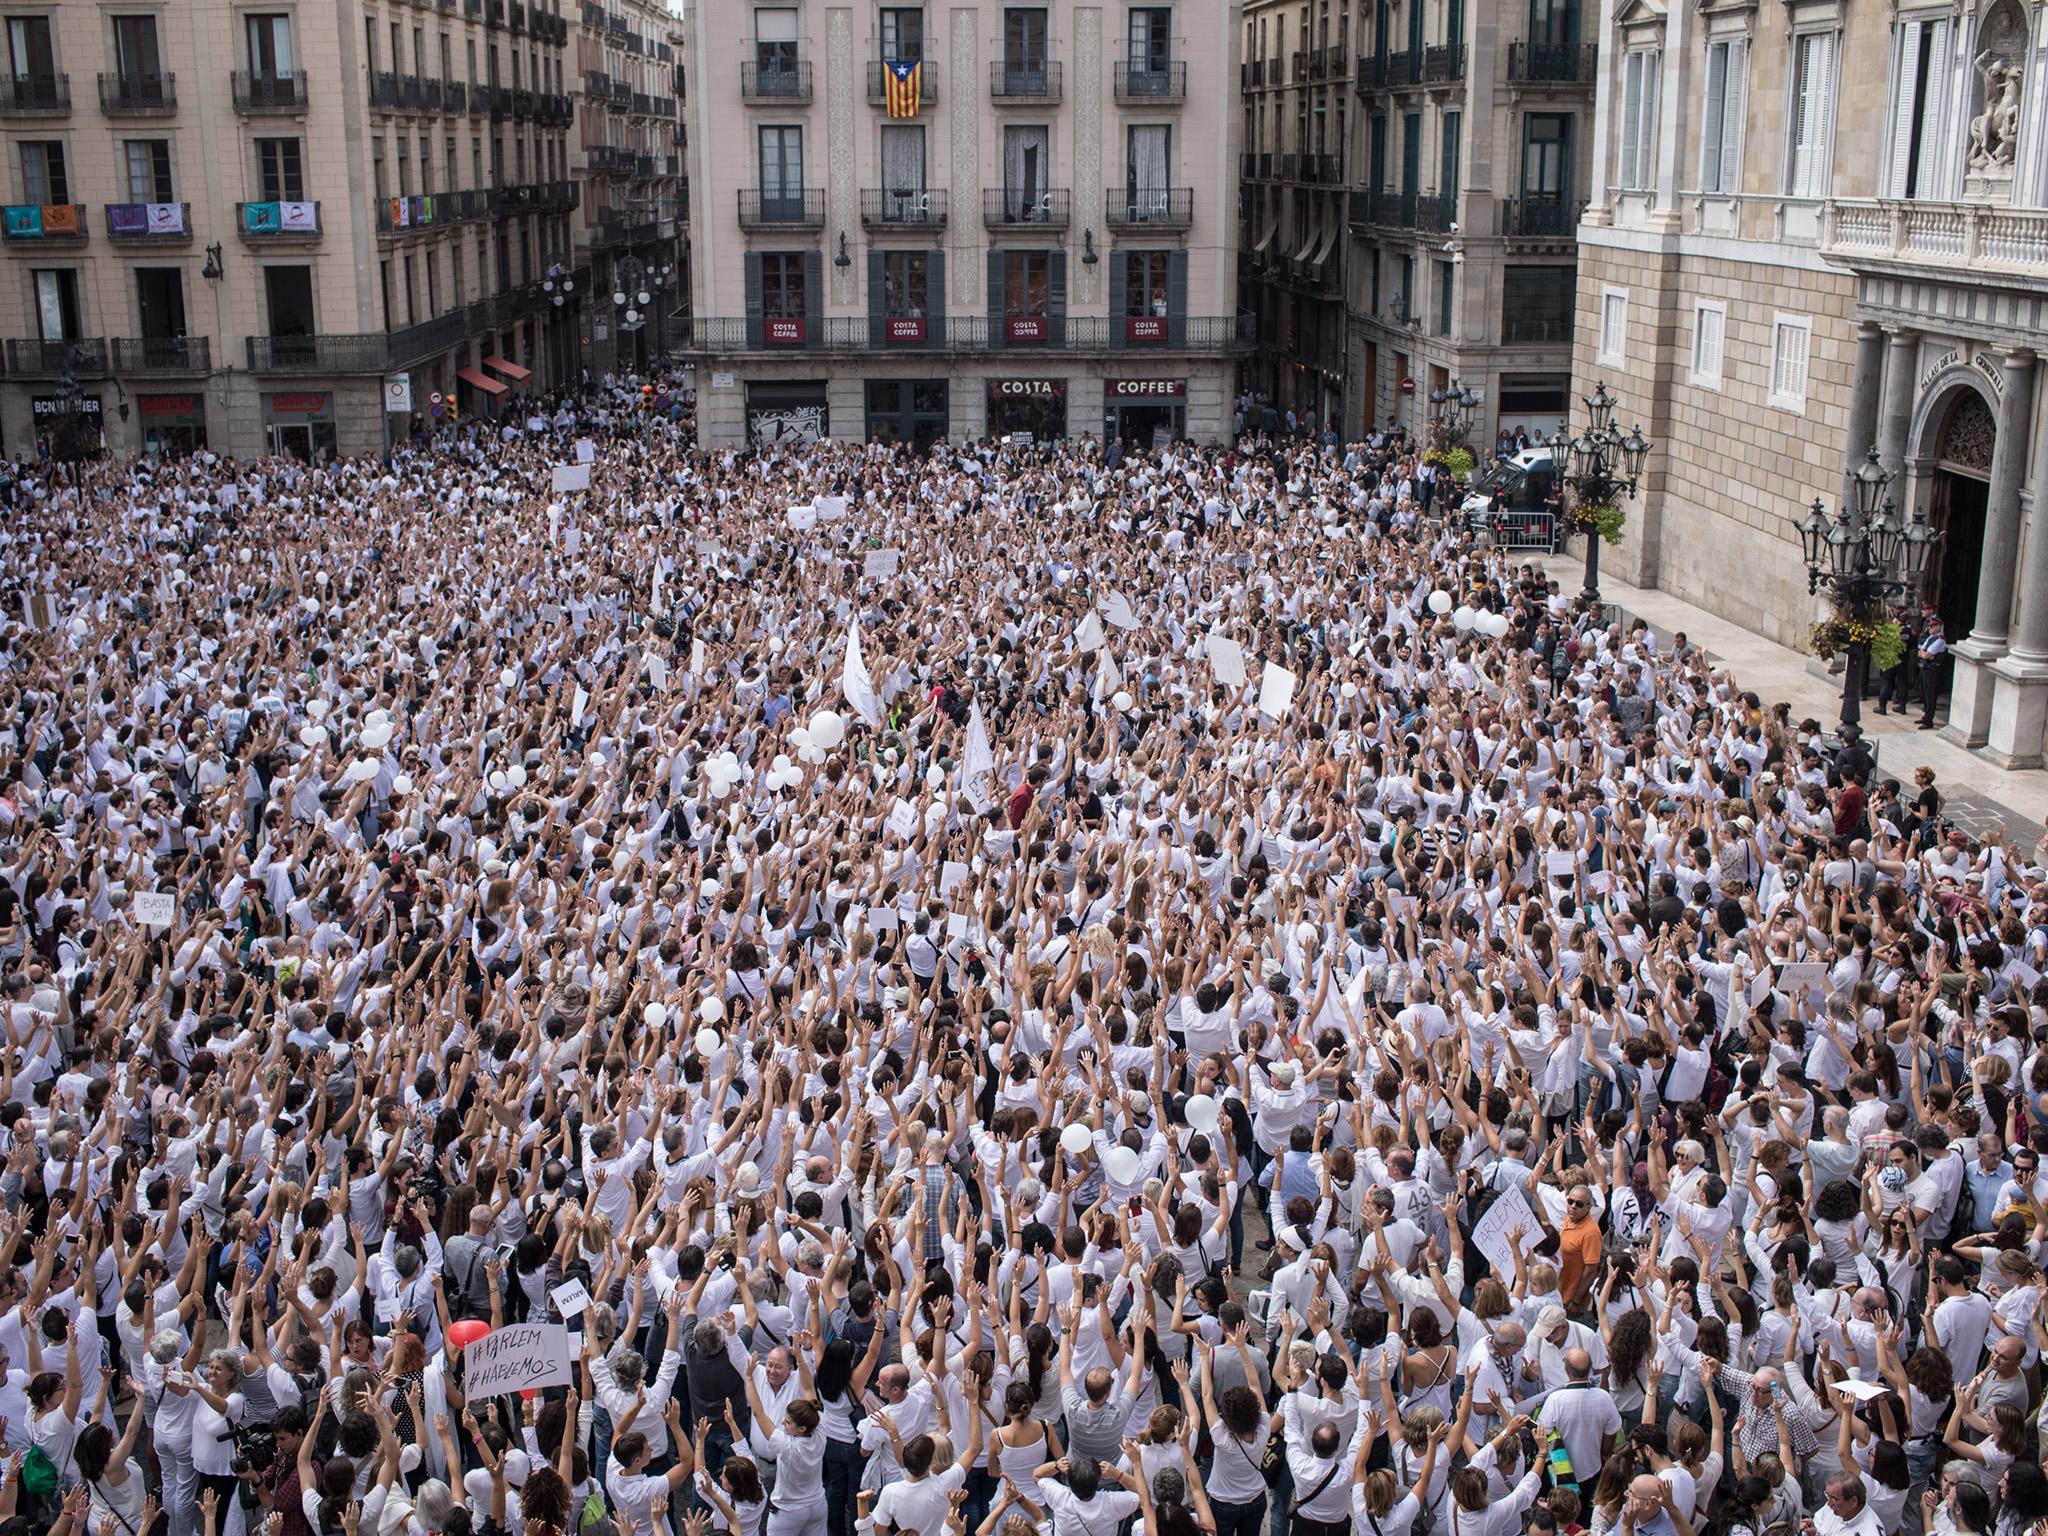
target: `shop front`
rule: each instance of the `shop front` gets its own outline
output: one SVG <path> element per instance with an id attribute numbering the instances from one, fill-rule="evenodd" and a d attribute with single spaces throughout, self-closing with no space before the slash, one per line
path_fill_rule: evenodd
<path id="1" fill-rule="evenodd" d="M 868 380 L 865 387 L 865 440 L 883 443 L 909 443 L 920 453 L 949 435 L 949 391 L 946 379 L 929 380 Z"/>
<path id="2" fill-rule="evenodd" d="M 44 442 L 51 457 L 61 460 L 95 457 L 104 450 L 102 402 L 98 395 L 42 395 L 31 397 L 31 409 L 37 435 Z"/>
<path id="3" fill-rule="evenodd" d="M 1023 433 L 1035 441 L 1064 439 L 1067 432 L 1066 380 L 1037 378 L 997 378 L 986 381 L 987 437 L 998 440 Z"/>
<path id="4" fill-rule="evenodd" d="M 1185 436 L 1187 385 L 1186 379 L 1110 379 L 1104 385 L 1104 439 L 1120 438 L 1128 445 L 1146 448 L 1162 446 Z"/>
<path id="5" fill-rule="evenodd" d="M 278 455 L 288 455 L 309 462 L 324 452 L 331 457 L 336 452 L 336 432 L 333 395 L 329 390 L 268 393 L 262 397 L 263 413 L 268 451 Z"/>
<path id="6" fill-rule="evenodd" d="M 748 441 L 758 445 L 815 443 L 828 438 L 830 428 L 827 389 L 824 380 L 785 382 L 749 382 L 746 389 L 746 429 Z"/>
<path id="7" fill-rule="evenodd" d="M 135 398 L 141 429 L 143 451 L 152 454 L 188 455 L 207 446 L 204 394 L 193 392 L 173 394 L 138 394 Z"/>

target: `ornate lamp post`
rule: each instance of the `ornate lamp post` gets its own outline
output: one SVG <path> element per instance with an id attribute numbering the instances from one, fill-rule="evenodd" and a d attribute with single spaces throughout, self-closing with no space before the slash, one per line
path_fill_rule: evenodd
<path id="1" fill-rule="evenodd" d="M 1599 604 L 1598 574 L 1600 543 L 1619 539 L 1622 517 L 1619 501 L 1635 499 L 1638 481 L 1652 445 L 1638 425 L 1624 436 L 1614 418 L 1616 402 L 1602 381 L 1585 401 L 1590 424 L 1574 439 L 1561 426 L 1547 443 L 1561 491 L 1570 492 L 1572 526 L 1587 535 L 1582 599 L 1589 604 Z"/>
<path id="2" fill-rule="evenodd" d="M 1868 679 L 1872 645 L 1892 600 L 1918 592 L 1941 534 L 1928 526 L 1923 510 L 1916 509 L 1909 523 L 1900 520 L 1888 489 L 1892 476 L 1883 470 L 1875 444 L 1851 477 L 1854 507 L 1844 501 L 1831 522 L 1819 497 L 1797 525 L 1808 570 L 1810 596 L 1826 589 L 1835 607 L 1834 621 L 1847 645 L 1839 733 L 1850 744 L 1860 736 L 1861 699 Z"/>
<path id="3" fill-rule="evenodd" d="M 1481 396 L 1461 381 L 1454 379 L 1447 385 L 1432 389 L 1428 397 L 1434 410 L 1434 419 L 1439 434 L 1446 446 L 1464 441 L 1468 432 L 1473 412 L 1481 402 Z"/>

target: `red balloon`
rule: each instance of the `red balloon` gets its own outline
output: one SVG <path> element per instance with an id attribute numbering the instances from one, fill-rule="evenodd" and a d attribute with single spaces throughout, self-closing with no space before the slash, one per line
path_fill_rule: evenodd
<path id="1" fill-rule="evenodd" d="M 535 1399 L 539 1396 L 539 1389 L 530 1387 L 520 1389 L 520 1395 L 523 1400 L 527 1401 L 531 1401 Z"/>
<path id="2" fill-rule="evenodd" d="M 453 1348 L 462 1349 L 474 1342 L 487 1336 L 491 1330 L 488 1323 L 479 1319 L 464 1319 L 450 1325 L 446 1332 L 447 1340 Z"/>

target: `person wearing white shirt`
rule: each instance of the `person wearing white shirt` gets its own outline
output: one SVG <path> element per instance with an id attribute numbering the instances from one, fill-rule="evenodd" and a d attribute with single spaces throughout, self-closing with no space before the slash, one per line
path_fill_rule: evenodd
<path id="1" fill-rule="evenodd" d="M 1621 1416 L 1610 1392 L 1590 1381 L 1595 1365 L 1586 1349 L 1575 1347 L 1564 1351 L 1563 1362 L 1567 1375 L 1566 1384 L 1548 1393 L 1537 1419 L 1539 1429 L 1559 1436 L 1575 1471 L 1583 1482 L 1592 1478 L 1595 1468 L 1603 1468 L 1621 1427 Z"/>

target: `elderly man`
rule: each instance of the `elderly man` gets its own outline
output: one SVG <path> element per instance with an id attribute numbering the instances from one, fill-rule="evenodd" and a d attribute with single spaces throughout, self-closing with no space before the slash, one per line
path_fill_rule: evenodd
<path id="1" fill-rule="evenodd" d="M 1568 1356 L 1575 1352 L 1584 1353 L 1589 1359 L 1589 1375 L 1604 1373 L 1607 1363 L 1606 1349 L 1597 1331 L 1569 1320 L 1563 1308 L 1553 1304 L 1544 1307 L 1539 1313 L 1530 1336 L 1531 1351 L 1540 1376 L 1542 1392 L 1551 1392 L 1562 1388 L 1572 1379 Z"/>
<path id="2" fill-rule="evenodd" d="M 1839 1475 L 1828 1482 L 1824 1504 L 1805 1525 L 1816 1536 L 1883 1536 L 1884 1524 L 1868 1505 L 1862 1475 L 1858 1472 Z"/>
<path id="3" fill-rule="evenodd" d="M 1752 1462 L 1766 1454 L 1778 1454 L 1781 1417 L 1796 1457 L 1802 1461 L 1813 1454 L 1819 1442 L 1807 1417 L 1795 1404 L 1779 1370 L 1771 1366 L 1753 1373 L 1725 1366 L 1707 1356 L 1700 1369 L 1710 1389 L 1716 1382 L 1738 1404 L 1737 1419 L 1742 1452 Z"/>
<path id="4" fill-rule="evenodd" d="M 1513 1413 L 1518 1399 L 1537 1388 L 1534 1363 L 1524 1364 L 1520 1357 L 1528 1339 L 1525 1331 L 1518 1323 L 1502 1322 L 1493 1329 L 1490 1336 L 1474 1346 L 1463 1361 L 1463 1371 L 1472 1385 L 1475 1418 Z"/>
<path id="5" fill-rule="evenodd" d="M 905 1444 L 930 1430 L 937 1420 L 932 1383 L 921 1369 L 899 1363 L 884 1367 L 875 1377 L 875 1390 L 882 1406 L 862 1420 L 859 1427 L 861 1449 L 868 1458 L 860 1488 L 877 1493 L 904 1475 L 893 1445 Z"/>
<path id="6" fill-rule="evenodd" d="M 1539 1429 L 1559 1436 L 1581 1483 L 1590 1483 L 1605 1464 L 1621 1428 L 1621 1417 L 1611 1393 L 1593 1382 L 1594 1361 L 1585 1348 L 1571 1347 L 1562 1354 L 1567 1380 L 1546 1396 L 1537 1420 Z"/>
<path id="7" fill-rule="evenodd" d="M 593 1354 L 588 1366 L 599 1404 L 611 1415 L 616 1437 L 636 1432 L 645 1436 L 650 1454 L 646 1471 L 658 1474 L 669 1469 L 672 1449 L 665 1418 L 682 1359 L 680 1351 L 683 1291 L 675 1287 L 668 1297 L 666 1341 L 658 1371 L 651 1382 L 646 1379 L 647 1360 L 623 1340 L 609 1354 Z M 638 1415 L 632 1415 L 636 1398 L 641 1402 Z"/>

